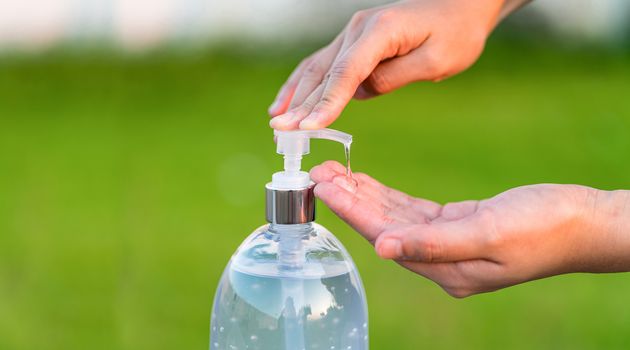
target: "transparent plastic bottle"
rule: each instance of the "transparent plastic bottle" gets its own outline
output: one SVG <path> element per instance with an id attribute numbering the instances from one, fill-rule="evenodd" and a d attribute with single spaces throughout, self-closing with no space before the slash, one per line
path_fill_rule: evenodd
<path id="1" fill-rule="evenodd" d="M 265 225 L 254 232 L 241 246 L 232 258 L 221 279 L 214 302 L 211 326 L 211 349 L 289 349 L 293 350 L 310 349 L 368 349 L 367 307 L 363 286 L 353 262 L 342 245 L 328 230 L 315 223 L 297 225 Z"/>
<path id="2" fill-rule="evenodd" d="M 362 350 L 368 349 L 368 317 L 365 293 L 357 270 L 349 254 L 333 234 L 322 226 L 314 222 L 315 212 L 315 201 L 312 182 L 300 182 L 305 174 L 286 174 L 286 157 L 285 153 L 285 172 L 274 174 L 274 181 L 266 186 L 268 224 L 257 229 L 244 241 L 232 257 L 223 274 L 215 296 L 211 321 L 210 349 L 291 350 L 327 349 Z M 299 150 L 300 155 L 308 153 L 308 146 Z M 348 135 L 330 130 L 331 136 Z M 307 139 L 322 134 L 304 134 Z M 279 153 L 282 146 L 282 135 L 279 139 Z M 302 136 L 296 138 L 303 145 Z M 287 136 L 295 137 L 294 131 Z M 293 159 L 290 166 L 296 166 Z"/>

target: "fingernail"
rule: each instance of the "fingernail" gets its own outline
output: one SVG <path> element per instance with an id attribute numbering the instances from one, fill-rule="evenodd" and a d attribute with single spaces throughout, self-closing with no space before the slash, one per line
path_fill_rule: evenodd
<path id="1" fill-rule="evenodd" d="M 306 118 L 300 122 L 299 127 L 301 129 L 319 129 L 320 127 L 319 119 L 321 119 L 321 114 L 317 113 L 313 113 Z"/>
<path id="2" fill-rule="evenodd" d="M 400 258 L 402 255 L 402 247 L 401 243 L 398 239 L 390 238 L 386 238 L 380 242 L 377 249 L 380 257 L 387 259 L 391 259 Z"/>
<path id="3" fill-rule="evenodd" d="M 268 109 L 268 113 L 271 115 L 274 115 L 280 104 L 278 100 L 274 100 L 274 101 L 270 106 Z"/>
<path id="4" fill-rule="evenodd" d="M 282 127 L 286 120 L 289 120 L 291 117 L 290 112 L 283 114 L 272 118 L 269 123 L 270 127 L 275 128 Z"/>

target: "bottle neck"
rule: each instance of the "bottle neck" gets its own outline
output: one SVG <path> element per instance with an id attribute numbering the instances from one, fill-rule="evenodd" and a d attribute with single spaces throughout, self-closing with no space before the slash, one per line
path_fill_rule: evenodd
<path id="1" fill-rule="evenodd" d="M 286 237 L 290 238 L 293 237 L 298 237 L 305 238 L 314 233 L 313 222 L 306 222 L 308 223 L 296 224 L 283 224 L 271 223 L 269 226 L 269 231 L 272 233 L 277 234 L 279 238 Z"/>

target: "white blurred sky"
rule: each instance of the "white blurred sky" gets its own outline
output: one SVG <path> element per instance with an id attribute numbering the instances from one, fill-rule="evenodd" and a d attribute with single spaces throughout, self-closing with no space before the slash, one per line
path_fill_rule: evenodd
<path id="1" fill-rule="evenodd" d="M 218 40 L 226 36 L 258 40 L 298 40 L 304 37 L 328 36 L 357 9 L 369 7 L 386 1 L 380 0 L 148 0 L 0 0 L 0 49 L 7 48 L 34 49 L 46 48 L 70 40 L 111 40 L 125 48 L 140 49 L 153 46 L 166 41 L 184 38 L 198 39 L 207 41 Z M 590 40 L 610 40 L 626 29 L 630 18 L 630 0 L 536 0 L 532 9 L 543 13 L 549 25 L 560 33 Z"/>

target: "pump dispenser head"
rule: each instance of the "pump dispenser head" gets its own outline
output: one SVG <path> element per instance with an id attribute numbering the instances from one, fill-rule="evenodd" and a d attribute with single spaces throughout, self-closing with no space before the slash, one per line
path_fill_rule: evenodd
<path id="1" fill-rule="evenodd" d="M 330 129 L 320 129 L 317 130 L 274 131 L 277 141 L 277 153 L 284 155 L 284 171 L 273 173 L 272 182 L 267 184 L 266 189 L 266 217 L 268 222 L 283 224 L 295 224 L 313 221 L 315 216 L 315 200 L 313 192 L 314 185 L 311 181 L 308 173 L 301 170 L 301 162 L 302 156 L 310 152 L 310 139 L 325 139 L 341 143 L 348 148 L 352 141 L 352 136 L 346 133 Z"/>
<path id="2" fill-rule="evenodd" d="M 284 171 L 273 174 L 272 181 L 272 187 L 280 189 L 297 189 L 307 187 L 310 183 L 310 179 L 308 173 L 300 170 L 302 156 L 310 152 L 310 139 L 325 139 L 338 142 L 347 146 L 351 144 L 352 140 L 352 136 L 346 133 L 340 131 L 329 129 L 320 129 L 318 130 L 275 131 L 274 131 L 277 141 L 277 153 L 284 155 Z"/>

